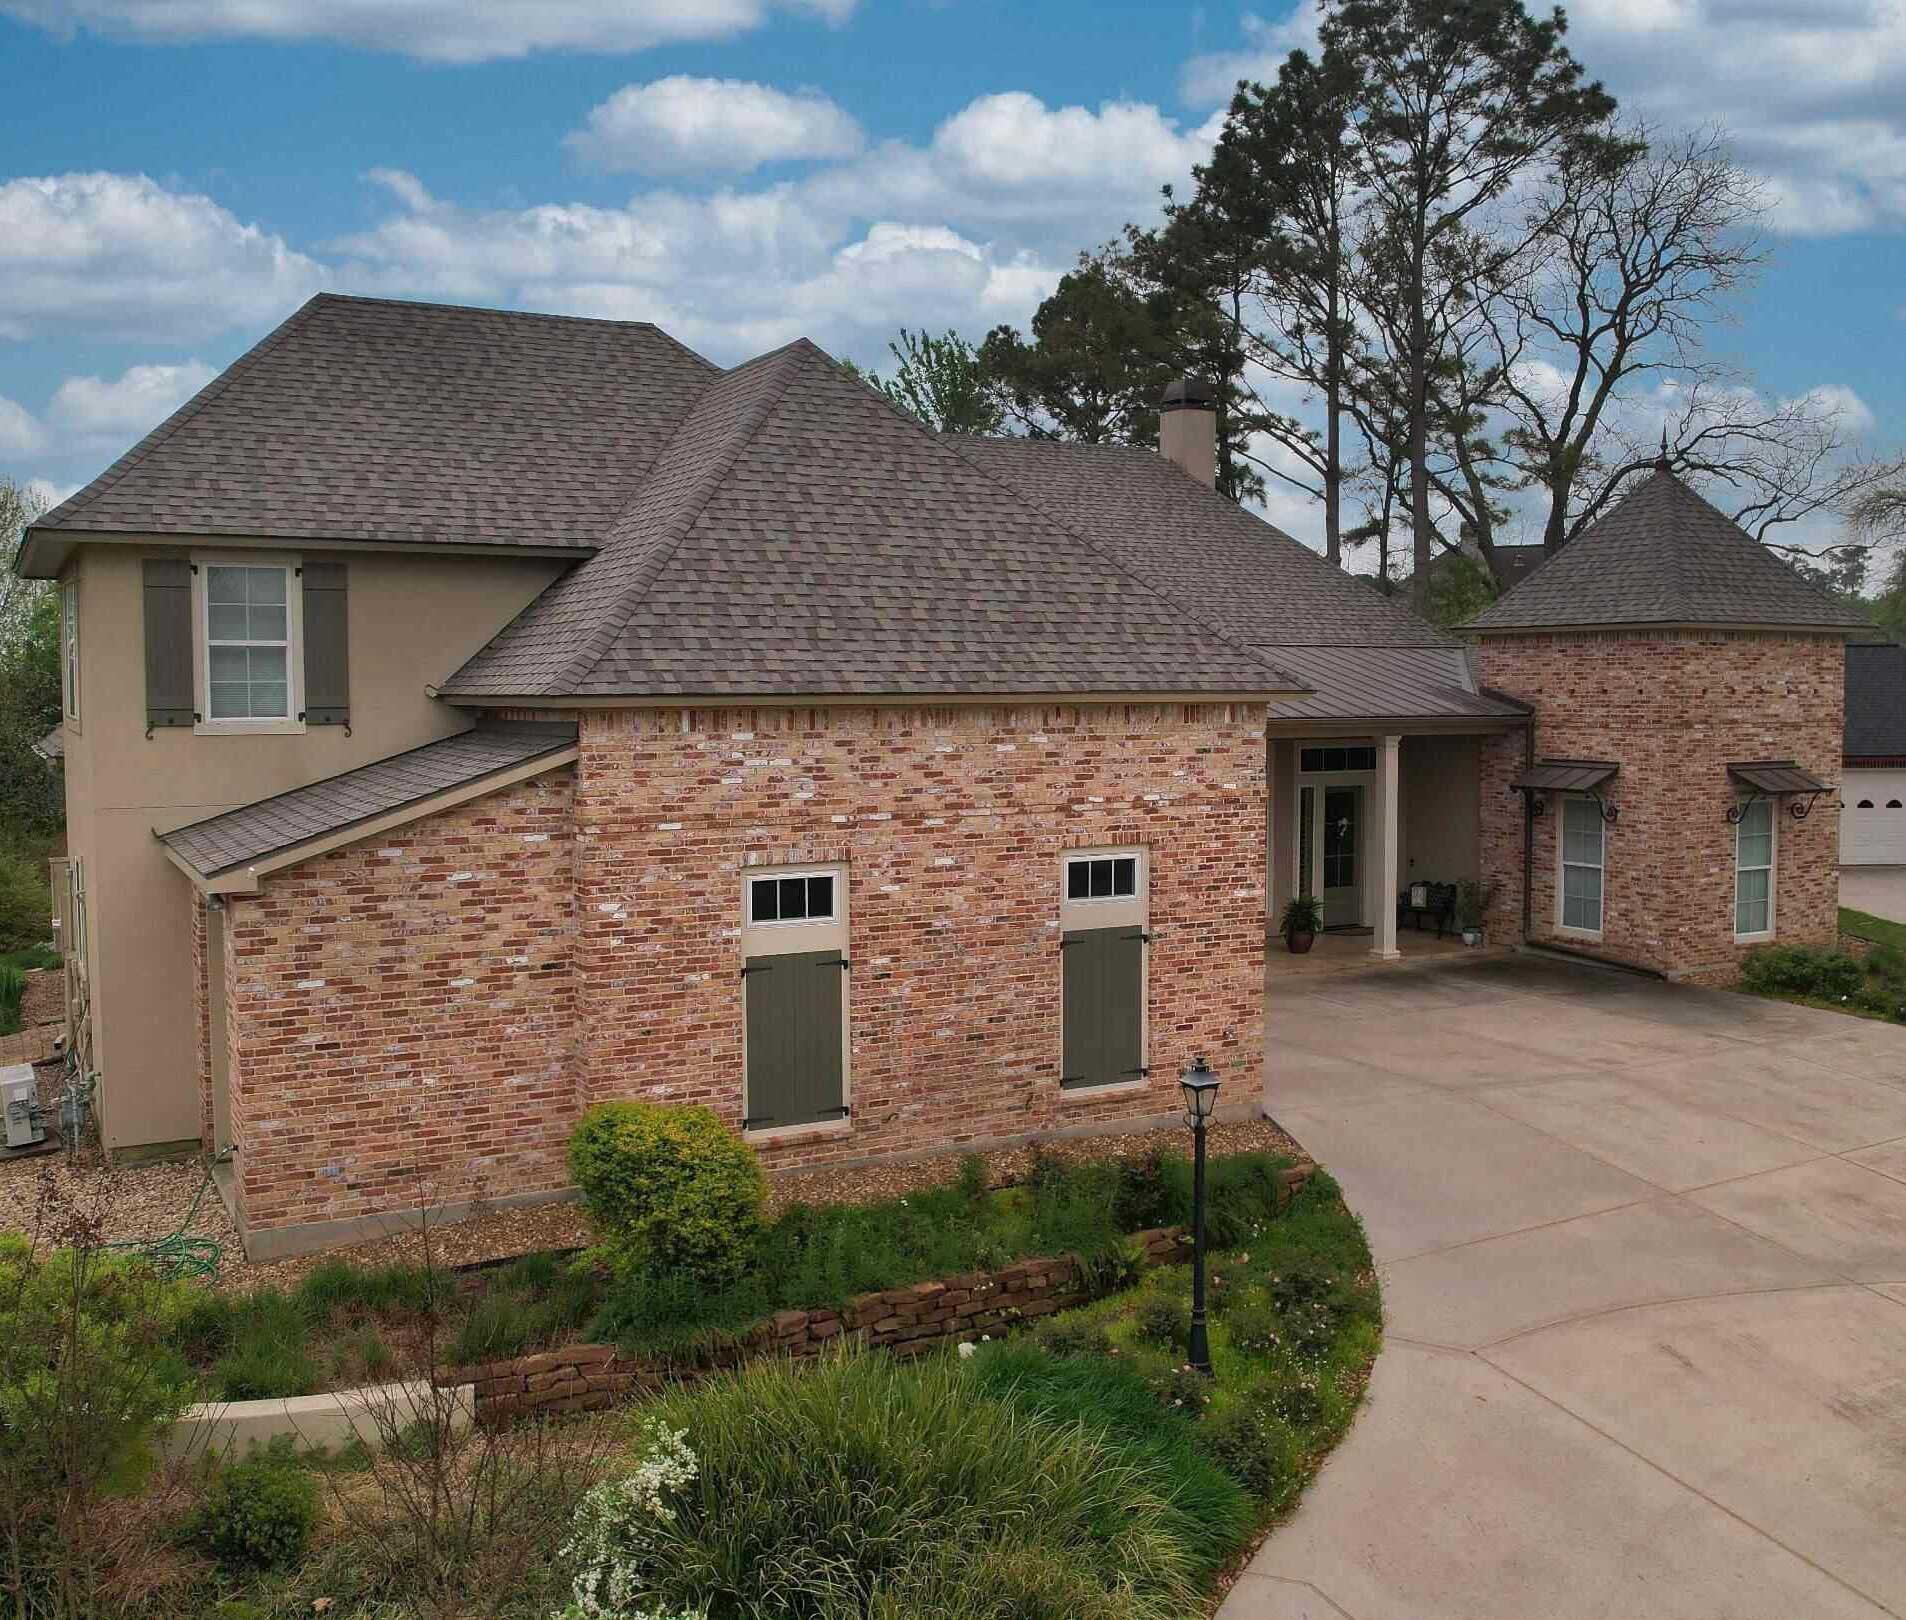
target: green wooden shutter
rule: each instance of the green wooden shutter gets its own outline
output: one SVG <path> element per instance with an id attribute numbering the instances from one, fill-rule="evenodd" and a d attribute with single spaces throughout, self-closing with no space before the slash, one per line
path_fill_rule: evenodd
<path id="1" fill-rule="evenodd" d="M 770 1130 L 844 1117 L 842 994 L 846 965 L 839 950 L 752 958 L 744 969 L 747 1053 L 747 1125 Z"/>
<path id="2" fill-rule="evenodd" d="M 194 701 L 194 669 L 192 619 L 191 564 L 184 559 L 148 558 L 143 562 L 147 728 L 191 726 L 197 719 Z"/>
<path id="3" fill-rule="evenodd" d="M 1063 1047 L 1061 1081 L 1065 1088 L 1082 1088 L 1130 1081 L 1143 1077 L 1143 957 L 1145 933 L 1134 926 L 1066 932 L 1062 942 L 1063 976 Z"/>
<path id="4" fill-rule="evenodd" d="M 346 564 L 339 562 L 304 563 L 301 574 L 304 693 L 303 721 L 310 726 L 350 725 L 348 662 L 348 604 Z"/>

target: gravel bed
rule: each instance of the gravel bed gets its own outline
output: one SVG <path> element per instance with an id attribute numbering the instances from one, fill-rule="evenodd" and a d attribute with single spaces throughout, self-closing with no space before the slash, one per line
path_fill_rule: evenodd
<path id="1" fill-rule="evenodd" d="M 45 1230 L 46 1218 L 35 1211 L 45 1195 L 49 1215 L 61 1207 L 84 1210 L 108 1238 L 158 1237 L 177 1229 L 204 1177 L 199 1160 L 117 1168 L 55 1156 L 0 1164 L 0 1229 Z M 502 1210 L 431 1229 L 430 1246 L 435 1263 L 458 1268 L 530 1253 L 582 1247 L 591 1239 L 580 1204 L 563 1203 Z M 255 1265 L 244 1258 L 232 1223 L 215 1191 L 206 1192 L 190 1230 L 219 1242 L 225 1250 L 217 1285 L 244 1289 L 291 1285 L 327 1258 L 346 1258 L 361 1265 L 418 1262 L 424 1242 L 415 1231 L 292 1259 Z M 803 1172 L 771 1181 L 771 1205 L 847 1203 L 885 1199 L 956 1180 L 962 1155 L 953 1153 L 911 1162 Z M 1131 1159 L 1157 1148 L 1188 1157 L 1191 1136 L 1181 1125 L 1154 1130 L 1045 1142 L 1042 1151 L 1067 1160 Z M 1214 1124 L 1208 1133 L 1213 1156 L 1262 1151 L 1303 1159 L 1304 1149 L 1270 1120 Z M 989 1185 L 1009 1185 L 1024 1179 L 1033 1164 L 1032 1147 L 985 1153 Z"/>

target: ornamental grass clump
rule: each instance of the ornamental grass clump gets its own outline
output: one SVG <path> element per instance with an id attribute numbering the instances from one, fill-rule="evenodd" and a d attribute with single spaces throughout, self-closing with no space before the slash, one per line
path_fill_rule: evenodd
<path id="1" fill-rule="evenodd" d="M 602 1595 L 623 1607 L 576 1611 L 584 1616 L 692 1612 L 814 1620 L 836 1616 L 943 1617 L 947 1620 L 1179 1620 L 1199 1604 L 1190 1544 L 1199 1529 L 1173 1500 L 1173 1480 L 1155 1460 L 1110 1444 L 1074 1423 L 1054 1421 L 984 1395 L 951 1356 L 914 1363 L 841 1353 L 807 1368 L 765 1363 L 669 1394 L 648 1409 L 641 1466 L 668 1468 L 671 1484 L 598 1499 L 578 1522 L 579 1604 Z"/>

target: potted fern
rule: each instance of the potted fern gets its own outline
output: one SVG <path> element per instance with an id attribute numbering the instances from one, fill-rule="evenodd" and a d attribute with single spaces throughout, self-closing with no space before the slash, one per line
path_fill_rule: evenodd
<path id="1" fill-rule="evenodd" d="M 1289 951 L 1294 954 L 1302 954 L 1311 950 L 1322 924 L 1322 909 L 1318 898 L 1308 895 L 1300 895 L 1292 898 L 1286 905 L 1281 915 L 1280 930 Z"/>

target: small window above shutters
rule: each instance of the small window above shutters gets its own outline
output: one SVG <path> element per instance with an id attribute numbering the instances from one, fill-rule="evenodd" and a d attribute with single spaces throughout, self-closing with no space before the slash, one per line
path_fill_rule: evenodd
<path id="1" fill-rule="evenodd" d="M 195 722 L 192 590 L 192 565 L 184 559 L 150 558 L 143 561 L 147 728 L 192 726 Z"/>
<path id="2" fill-rule="evenodd" d="M 339 562 L 306 562 L 302 567 L 301 585 L 303 620 L 304 707 L 302 718 L 307 726 L 350 725 L 348 654 L 348 601 L 346 564 Z"/>

